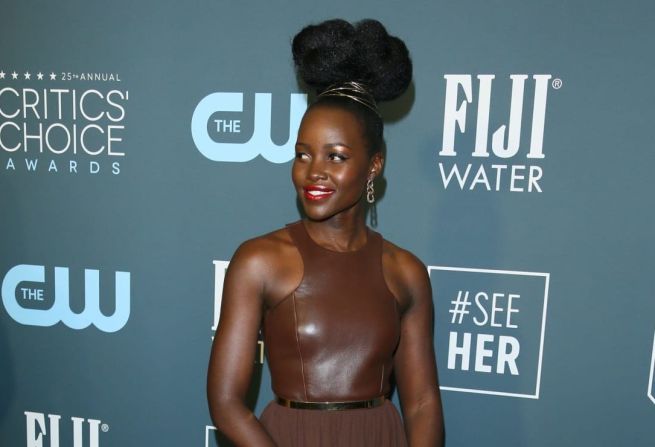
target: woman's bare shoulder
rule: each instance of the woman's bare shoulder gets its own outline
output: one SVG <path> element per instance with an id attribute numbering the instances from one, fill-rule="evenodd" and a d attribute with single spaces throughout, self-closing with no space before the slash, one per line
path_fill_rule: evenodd
<path id="1" fill-rule="evenodd" d="M 295 247 L 287 228 L 283 227 L 262 235 L 254 237 L 245 241 L 239 245 L 233 257 L 233 261 L 244 262 L 273 262 L 287 254 L 289 250 L 293 250 Z"/>
<path id="2" fill-rule="evenodd" d="M 385 257 L 389 267 L 403 276 L 423 275 L 427 271 L 425 265 L 418 257 L 408 250 L 398 246 L 392 242 L 385 239 L 383 239 L 383 263 L 385 259 Z"/>
<path id="3" fill-rule="evenodd" d="M 415 300 L 417 296 L 424 295 L 424 290 L 429 287 L 429 277 L 427 273 L 427 269 L 423 262 L 415 255 L 411 252 L 385 239 L 383 243 L 382 263 L 384 276 L 391 291 L 398 300 L 403 309 L 409 307 Z"/>
<path id="4" fill-rule="evenodd" d="M 239 276 L 245 281 L 253 281 L 258 284 L 258 288 L 261 292 L 267 306 L 272 307 L 291 293 L 298 285 L 302 278 L 303 271 L 301 258 L 287 228 L 282 228 L 251 239 L 242 243 L 237 250 L 228 268 L 228 275 L 231 269 L 239 272 Z"/>

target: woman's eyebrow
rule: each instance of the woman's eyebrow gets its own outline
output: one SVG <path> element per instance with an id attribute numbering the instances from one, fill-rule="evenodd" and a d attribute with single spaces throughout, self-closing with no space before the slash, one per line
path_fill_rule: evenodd
<path id="1" fill-rule="evenodd" d="M 327 149 L 331 149 L 337 147 L 344 147 L 348 149 L 352 150 L 352 147 L 344 143 L 338 142 L 334 143 L 327 143 L 323 145 L 323 148 Z M 295 142 L 295 146 L 300 146 L 306 148 L 310 148 L 311 146 L 312 145 L 299 141 Z"/>
<path id="2" fill-rule="evenodd" d="M 348 149 L 352 150 L 352 147 L 344 143 L 338 142 L 334 143 L 328 143 L 323 146 L 325 148 L 333 148 L 338 146 L 347 148 Z"/>

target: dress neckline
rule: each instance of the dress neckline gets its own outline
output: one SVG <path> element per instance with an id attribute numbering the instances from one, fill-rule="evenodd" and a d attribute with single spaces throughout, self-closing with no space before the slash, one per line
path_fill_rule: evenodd
<path id="1" fill-rule="evenodd" d="M 368 248 L 372 241 L 373 237 L 371 230 L 366 225 L 366 242 L 359 248 L 355 250 L 347 251 L 339 251 L 328 248 L 321 245 L 316 242 L 311 236 L 307 230 L 305 226 L 304 220 L 299 220 L 299 225 L 304 233 L 309 242 L 320 249 L 331 253 L 348 255 L 346 254 L 355 254 L 363 251 Z"/>

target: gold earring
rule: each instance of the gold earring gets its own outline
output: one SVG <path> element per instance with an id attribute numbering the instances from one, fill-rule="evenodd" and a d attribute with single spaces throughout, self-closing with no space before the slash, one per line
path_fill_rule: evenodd
<path id="1" fill-rule="evenodd" d="M 369 177 L 366 187 L 366 196 L 367 202 L 371 204 L 375 202 L 374 189 L 373 181 L 373 177 Z"/>

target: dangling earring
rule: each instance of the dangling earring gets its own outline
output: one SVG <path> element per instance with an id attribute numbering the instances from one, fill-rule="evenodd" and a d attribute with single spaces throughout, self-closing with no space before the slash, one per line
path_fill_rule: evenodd
<path id="1" fill-rule="evenodd" d="M 367 182 L 366 189 L 366 196 L 367 202 L 371 204 L 375 202 L 374 190 L 373 179 L 374 178 L 370 177 Z"/>

